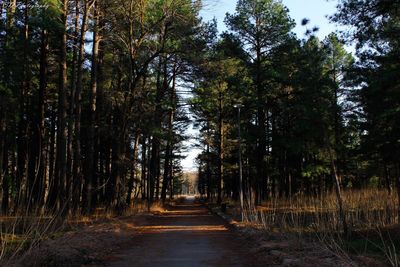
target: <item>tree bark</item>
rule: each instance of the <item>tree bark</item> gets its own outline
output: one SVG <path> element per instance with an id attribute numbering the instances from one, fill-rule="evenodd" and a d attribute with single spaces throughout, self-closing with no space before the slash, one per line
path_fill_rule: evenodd
<path id="1" fill-rule="evenodd" d="M 15 210 L 18 210 L 19 205 L 22 200 L 23 202 L 24 194 L 22 184 L 24 180 L 27 176 L 27 165 L 28 127 L 26 101 L 26 97 L 30 89 L 29 58 L 28 52 L 29 50 L 29 1 L 25 0 L 24 19 L 24 24 L 23 41 L 24 45 L 23 62 L 23 78 L 19 95 L 19 114 L 18 129 L 17 148 L 18 152 L 17 163 L 17 186 L 16 190 L 18 195 L 15 205 Z"/>
<path id="2" fill-rule="evenodd" d="M 329 149 L 329 153 L 332 171 L 333 177 L 335 181 L 335 190 L 339 211 L 339 216 L 341 221 L 344 234 L 346 235 L 348 234 L 348 230 L 346 218 L 344 209 L 343 204 L 343 200 L 341 192 L 341 188 L 340 179 L 338 175 L 333 154 L 331 148 L 327 148 Z"/>
<path id="3" fill-rule="evenodd" d="M 4 215 L 8 214 L 9 208 L 9 180 L 6 174 L 8 162 L 7 139 L 6 130 L 7 128 L 6 124 L 5 111 L 4 99 L 0 97 L 0 180 L 2 184 L 2 201 L 1 206 L 2 214 Z"/>
<path id="4" fill-rule="evenodd" d="M 55 169 L 55 165 L 56 137 L 56 131 L 57 117 L 55 108 L 52 105 L 51 110 L 51 125 L 50 134 L 49 155 L 49 175 L 48 173 L 49 179 L 49 186 L 48 184 L 49 190 L 47 200 L 47 206 L 50 211 L 55 205 L 56 199 L 56 192 L 54 188 L 54 184 L 56 179 Z"/>
<path id="5" fill-rule="evenodd" d="M 67 22 L 68 0 L 63 0 L 63 10 L 61 15 L 62 27 L 62 32 L 60 33 L 61 41 L 60 46 L 59 69 L 59 78 L 58 91 L 59 95 L 58 104 L 58 116 L 57 139 L 56 174 L 57 182 L 56 180 L 54 190 L 57 190 L 57 204 L 61 217 L 64 218 L 68 211 L 66 204 L 66 194 L 65 190 L 66 172 L 66 149 L 67 133 L 66 129 L 67 109 L 66 97 L 67 81 L 67 52 L 66 48 L 67 42 Z"/>
<path id="6" fill-rule="evenodd" d="M 74 212 L 76 212 L 79 206 L 79 202 L 81 194 L 82 180 L 82 166 L 81 143 L 81 99 L 82 101 L 81 95 L 82 87 L 83 69 L 82 71 L 83 66 L 85 51 L 85 38 L 89 9 L 89 3 L 85 0 L 81 26 L 78 53 L 77 74 L 77 78 L 75 96 L 75 111 L 74 115 L 75 121 L 75 135 L 73 145 L 74 156 L 73 169 L 73 201 Z M 85 193 L 82 197 L 87 197 Z"/>
<path id="7" fill-rule="evenodd" d="M 396 183 L 398 199 L 398 207 L 397 205 L 398 210 L 398 214 L 397 219 L 398 217 L 398 223 L 400 223 L 400 163 L 399 163 L 395 165 L 397 170 L 396 177 L 397 175 L 396 179 Z"/>
<path id="8" fill-rule="evenodd" d="M 129 207 L 131 203 L 132 194 L 132 190 L 133 190 L 136 172 L 136 165 L 138 154 L 138 149 L 140 137 L 140 133 L 138 132 L 135 133 L 134 144 L 132 153 L 132 157 L 131 164 L 132 164 L 131 171 L 131 175 L 130 179 L 128 183 L 128 189 L 126 201 L 127 206 Z"/>
<path id="9" fill-rule="evenodd" d="M 47 56 L 49 47 L 48 42 L 48 33 L 46 29 L 43 29 L 41 33 L 40 65 L 38 101 L 37 111 L 32 113 L 36 114 L 36 116 L 32 118 L 32 133 L 30 147 L 31 145 L 28 169 L 29 193 L 29 200 L 33 208 L 40 208 L 40 205 L 43 201 L 44 197 L 44 193 L 45 155 L 45 101 L 47 82 L 47 74 L 48 70 L 47 65 Z"/>
<path id="10" fill-rule="evenodd" d="M 385 183 L 388 193 L 388 195 L 391 195 L 392 191 L 391 183 L 390 172 L 389 168 L 385 162 L 384 164 L 384 171 L 385 179 Z"/>
<path id="11" fill-rule="evenodd" d="M 161 194 L 161 200 L 165 203 L 167 193 L 167 189 L 171 179 L 170 172 L 172 168 L 173 145 L 173 125 L 175 112 L 176 106 L 175 108 L 176 82 L 176 77 L 177 73 L 176 63 L 174 63 L 173 71 L 172 84 L 170 95 L 170 102 L 173 107 L 170 107 L 168 118 L 168 136 L 166 149 L 164 163 L 164 171 L 162 187 Z"/>
<path id="12" fill-rule="evenodd" d="M 96 194 L 94 189 L 93 191 L 93 186 L 96 182 L 97 177 L 95 172 L 95 168 L 96 162 L 94 161 L 95 157 L 95 133 L 96 111 L 97 86 L 98 82 L 98 62 L 99 44 L 101 40 L 99 30 L 99 18 L 100 14 L 99 7 L 99 3 L 96 1 L 94 9 L 93 41 L 92 59 L 91 74 L 91 88 L 89 96 L 89 121 L 88 142 L 87 163 L 85 179 L 87 184 L 87 201 L 86 205 L 87 213 L 90 213 L 93 209 L 96 202 Z"/>
<path id="13" fill-rule="evenodd" d="M 112 195 L 112 205 L 117 214 L 123 214 L 125 207 L 125 199 L 123 199 L 125 191 L 125 185 L 123 179 L 123 163 L 124 157 L 125 139 L 125 135 L 123 131 L 121 131 L 121 126 L 123 123 L 123 115 L 118 107 L 114 112 L 113 126 L 114 128 L 113 132 L 114 132 L 116 137 L 113 141 L 112 156 L 111 181 L 114 189 Z"/>
<path id="14" fill-rule="evenodd" d="M 2 183 L 2 188 L 3 192 L 2 199 L 2 210 L 3 214 L 9 213 L 9 189 L 10 185 L 9 181 L 7 177 L 8 163 L 8 149 L 7 132 L 9 125 L 7 125 L 7 112 L 8 96 L 0 95 L 0 140 L 0 180 Z M 15 15 L 17 0 L 12 0 L 7 3 L 4 7 L 6 11 L 5 18 L 6 16 L 5 26 L 4 47 L 5 58 L 11 60 L 12 56 L 9 49 L 10 41 L 12 37 L 12 30 L 14 22 L 14 15 Z M 9 69 L 5 63 L 2 70 L 3 70 L 2 77 L 5 84 L 8 84 L 10 79 L 11 74 Z M 17 195 L 15 201 L 16 205 L 18 202 L 20 184 L 18 179 L 16 179 L 15 186 L 17 191 Z"/>
<path id="15" fill-rule="evenodd" d="M 67 188 L 68 200 L 71 204 L 73 214 L 77 213 L 77 209 L 78 205 L 75 203 L 74 192 L 75 194 L 74 187 L 75 183 L 73 175 L 73 168 L 74 152 L 73 147 L 75 127 L 75 99 L 77 75 L 77 60 L 78 56 L 79 34 L 80 8 L 80 0 L 75 0 L 75 10 L 73 44 L 72 54 L 71 73 L 71 86 L 69 98 L 69 112 L 68 129 L 67 152 Z"/>
<path id="16" fill-rule="evenodd" d="M 266 117 L 264 109 L 264 104 L 261 68 L 262 68 L 262 60 L 261 45 L 259 40 L 256 41 L 256 70 L 255 68 L 256 76 L 256 81 L 257 107 L 257 123 L 258 131 L 256 152 L 257 158 L 256 162 L 257 170 L 257 176 L 255 180 L 255 189 L 256 195 L 254 200 L 256 205 L 261 204 L 261 192 L 259 192 L 265 188 L 261 188 L 262 180 L 266 179 L 266 175 L 265 170 L 264 161 L 266 146 L 266 129 L 265 125 Z"/>
<path id="17" fill-rule="evenodd" d="M 146 143 L 147 137 L 143 136 L 142 138 L 141 149 L 142 150 L 141 157 L 141 173 L 142 199 L 146 199 L 147 197 L 147 185 L 146 187 L 147 181 L 146 182 L 147 172 L 147 147 Z"/>
<path id="18" fill-rule="evenodd" d="M 219 114 L 218 125 L 218 169 L 217 190 L 217 203 L 221 205 L 222 199 L 222 194 L 223 172 L 223 157 L 224 157 L 223 153 L 223 148 L 224 144 L 223 139 L 224 139 L 223 124 L 223 93 L 219 91 L 219 100 L 218 98 L 219 103 L 218 110 Z"/>
<path id="19" fill-rule="evenodd" d="M 158 178 L 158 174 L 160 166 L 160 159 L 159 154 L 160 146 L 159 133 L 157 132 L 161 127 L 161 106 L 162 90 L 161 79 L 162 65 L 167 63 L 163 63 L 163 59 L 160 55 L 159 60 L 157 74 L 156 90 L 155 109 L 153 119 L 153 125 L 155 132 L 153 133 L 151 147 L 151 152 L 149 172 L 149 181 L 148 188 L 149 186 L 148 201 L 148 209 L 150 209 L 152 205 L 156 189 L 156 185 Z"/>
<path id="20" fill-rule="evenodd" d="M 212 191 L 211 172 L 211 162 L 210 143 L 210 123 L 207 117 L 207 142 L 206 146 L 207 160 L 206 167 L 207 185 L 207 201 L 212 201 Z"/>

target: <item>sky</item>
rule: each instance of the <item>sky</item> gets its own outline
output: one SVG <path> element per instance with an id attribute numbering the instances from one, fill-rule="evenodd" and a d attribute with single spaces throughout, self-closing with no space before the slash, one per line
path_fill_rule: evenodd
<path id="1" fill-rule="evenodd" d="M 331 32 L 335 31 L 335 25 L 329 23 L 329 20 L 325 17 L 328 15 L 332 15 L 335 11 L 338 0 L 282 0 L 283 4 L 288 7 L 290 16 L 295 21 L 297 25 L 294 31 L 299 38 L 303 37 L 306 30 L 301 24 L 302 19 L 306 18 L 310 20 L 309 27 L 318 26 L 320 29 L 316 36 L 323 38 Z M 226 13 L 234 13 L 236 5 L 236 0 L 203 0 L 204 7 L 200 14 L 206 22 L 207 21 L 216 18 L 218 22 L 218 28 L 221 32 L 227 29 L 226 28 L 223 22 Z"/>
<path id="2" fill-rule="evenodd" d="M 298 38 L 303 38 L 307 28 L 301 25 L 301 21 L 305 18 L 309 19 L 310 21 L 307 27 L 311 29 L 316 25 L 320 30 L 315 34 L 322 40 L 329 34 L 337 29 L 336 26 L 330 23 L 327 16 L 334 14 L 338 0 L 282 0 L 283 4 L 288 7 L 290 17 L 296 22 L 296 26 L 293 31 L 296 33 Z M 234 13 L 236 5 L 236 0 L 203 0 L 204 7 L 200 14 L 206 22 L 216 17 L 218 24 L 218 28 L 220 32 L 227 30 L 223 22 L 226 13 Z M 185 171 L 196 169 L 196 166 L 194 160 L 200 152 L 198 149 L 189 149 L 187 158 L 182 161 L 182 165 Z M 197 133 L 191 127 L 188 131 L 189 134 L 194 135 Z"/>

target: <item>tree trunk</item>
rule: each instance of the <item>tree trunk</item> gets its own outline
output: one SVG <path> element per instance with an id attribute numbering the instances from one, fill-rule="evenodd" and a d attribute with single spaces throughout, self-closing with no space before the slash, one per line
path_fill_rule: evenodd
<path id="1" fill-rule="evenodd" d="M 398 222 L 400 225 L 400 163 L 398 163 L 396 167 L 397 170 L 396 177 L 397 175 L 396 179 L 396 183 L 398 198 L 398 207 L 397 205 L 398 211 Z"/>
<path id="2" fill-rule="evenodd" d="M 224 158 L 223 151 L 223 141 L 224 137 L 223 126 L 223 93 L 219 91 L 219 108 L 218 106 L 219 111 L 218 132 L 218 168 L 217 189 L 217 203 L 221 205 L 222 199 L 222 193 L 223 173 L 223 156 Z"/>
<path id="3" fill-rule="evenodd" d="M 146 179 L 147 175 L 147 150 L 146 139 L 147 139 L 144 135 L 142 138 L 141 149 L 142 149 L 141 158 L 141 181 L 142 191 L 141 189 L 142 195 L 142 199 L 146 199 L 147 197 L 147 188 L 146 183 L 147 183 Z"/>
<path id="4" fill-rule="evenodd" d="M 0 97 L 0 155 L 0 180 L 2 183 L 2 188 L 3 192 L 2 199 L 2 210 L 3 214 L 9 213 L 9 190 L 10 184 L 7 176 L 8 166 L 8 153 L 9 145 L 7 139 L 7 130 L 9 126 L 7 124 L 7 111 L 8 97 L 1 94 Z M 12 0 L 1 7 L 6 9 L 6 13 L 5 15 L 6 19 L 5 26 L 4 47 L 5 58 L 11 60 L 12 56 L 9 49 L 12 33 L 11 31 L 13 27 L 17 1 L 16 0 Z M 5 63 L 2 70 L 3 71 L 2 76 L 4 84 L 8 84 L 10 79 L 11 74 L 9 69 Z M 15 204 L 17 206 L 19 194 L 19 189 L 20 185 L 18 179 L 16 179 L 15 183 L 17 194 Z"/>
<path id="5" fill-rule="evenodd" d="M 132 192 L 134 185 L 135 176 L 136 170 L 136 165 L 138 154 L 138 149 L 140 137 L 140 133 L 138 132 L 135 133 L 133 152 L 132 150 L 132 158 L 131 162 L 132 166 L 131 176 L 129 181 L 128 184 L 128 190 L 127 194 L 126 203 L 128 207 L 131 205 Z"/>
<path id="6" fill-rule="evenodd" d="M 91 75 L 91 86 L 89 104 L 89 121 L 88 142 L 87 163 L 85 179 L 87 184 L 87 201 L 86 205 L 87 213 L 90 213 L 94 207 L 95 203 L 96 195 L 95 190 L 93 190 L 93 186 L 96 182 L 97 176 L 96 178 L 95 168 L 96 162 L 94 161 L 95 157 L 95 132 L 96 110 L 97 87 L 98 77 L 98 62 L 99 44 L 101 39 L 99 32 L 99 5 L 97 1 L 96 2 L 94 12 L 93 39 Z"/>
<path id="7" fill-rule="evenodd" d="M 58 116 L 57 139 L 56 173 L 57 180 L 54 189 L 58 191 L 58 196 L 57 200 L 59 209 L 61 213 L 61 217 L 64 218 L 68 211 L 66 200 L 65 188 L 66 174 L 66 147 L 67 133 L 66 129 L 67 107 L 66 99 L 67 79 L 67 53 L 66 49 L 67 41 L 67 22 L 68 0 L 63 0 L 63 11 L 61 15 L 61 19 L 63 27 L 62 29 L 61 36 L 59 67 L 60 69 L 58 89 L 59 96 L 58 103 Z"/>
<path id="8" fill-rule="evenodd" d="M 101 133 L 104 128 L 105 130 L 107 126 L 105 122 L 108 116 L 109 116 L 106 112 L 105 107 L 104 82 L 105 79 L 104 74 L 104 67 L 103 69 L 105 52 L 100 41 L 99 46 L 98 65 L 97 69 L 98 73 L 97 82 L 96 107 L 96 115 L 95 122 L 96 126 L 95 131 L 95 143 L 96 141 L 95 150 L 95 155 L 97 156 L 98 168 L 98 174 L 97 181 L 100 188 L 98 191 L 98 201 L 104 201 L 105 191 L 105 186 L 107 182 L 108 178 L 105 174 L 104 157 L 107 153 L 105 152 L 107 149 L 107 138 Z M 105 25 L 104 20 L 101 19 L 101 14 L 100 15 L 98 29 L 100 36 Z"/>
<path id="9" fill-rule="evenodd" d="M 175 93 L 176 81 L 176 77 L 177 73 L 176 63 L 174 63 L 172 82 L 172 86 L 170 91 L 170 104 L 174 106 L 170 107 L 168 118 L 168 136 L 164 164 L 164 173 L 161 194 L 161 200 L 165 203 L 169 182 L 172 177 L 170 177 L 170 171 L 172 167 L 173 144 L 173 125 L 176 106 L 175 108 L 175 99 L 176 91 Z"/>
<path id="10" fill-rule="evenodd" d="M 80 0 L 75 0 L 75 7 L 74 30 L 74 34 L 73 47 L 72 54 L 73 54 L 71 66 L 71 86 L 69 98 L 69 116 L 68 129 L 67 152 L 67 188 L 68 200 L 71 204 L 73 214 L 75 214 L 77 210 L 77 206 L 74 200 L 74 192 L 73 169 L 74 152 L 73 148 L 75 125 L 75 119 L 74 115 L 75 111 L 75 98 L 77 75 L 77 61 L 78 55 L 79 33 L 80 9 Z"/>
<path id="11" fill-rule="evenodd" d="M 156 90 L 155 109 L 153 119 L 153 126 L 156 131 L 153 134 L 151 146 L 151 152 L 149 174 L 149 179 L 148 210 L 152 206 L 155 190 L 156 183 L 158 179 L 158 174 L 160 166 L 160 159 L 159 154 L 160 146 L 160 142 L 157 130 L 161 128 L 161 103 L 162 93 L 161 76 L 163 61 L 163 59 L 160 55 L 158 64 L 157 75 Z M 163 63 L 166 64 L 166 62 Z"/>
<path id="12" fill-rule="evenodd" d="M 212 191 L 211 172 L 211 163 L 210 144 L 210 126 L 208 118 L 207 121 L 207 153 L 207 160 L 206 167 L 207 185 L 207 201 L 212 201 Z"/>
<path id="13" fill-rule="evenodd" d="M 173 165 L 170 170 L 170 177 L 171 177 L 169 185 L 170 187 L 170 199 L 172 200 L 174 197 L 174 172 Z"/>
<path id="14" fill-rule="evenodd" d="M 124 128 L 123 123 L 123 115 L 120 109 L 117 108 L 114 112 L 113 131 L 116 137 L 113 141 L 112 156 L 111 181 L 114 189 L 112 195 L 112 205 L 116 213 L 121 215 L 124 211 L 125 207 L 125 187 L 123 163 L 124 160 L 125 136 L 124 130 L 120 128 Z"/>
<path id="15" fill-rule="evenodd" d="M 73 168 L 73 200 L 74 212 L 78 210 L 81 193 L 82 181 L 82 166 L 81 143 L 81 98 L 83 71 L 83 66 L 85 50 L 85 37 L 88 17 L 89 9 L 89 3 L 85 0 L 84 9 L 81 26 L 78 53 L 77 74 L 77 78 L 75 96 L 75 111 L 74 115 L 75 121 L 75 136 L 73 144 L 74 157 Z M 85 193 L 82 197 L 87 197 Z"/>
<path id="16" fill-rule="evenodd" d="M 106 140 L 105 151 L 104 150 L 105 170 L 106 183 L 105 186 L 105 193 L 104 200 L 109 206 L 112 202 L 112 197 L 114 189 L 114 186 L 111 174 L 112 153 L 112 144 L 111 139 L 109 136 Z M 109 122 L 110 127 L 113 123 L 109 121 Z"/>
<path id="17" fill-rule="evenodd" d="M 389 168 L 385 162 L 384 164 L 384 171 L 385 179 L 385 183 L 388 193 L 388 195 L 392 195 L 391 194 L 392 189 L 391 184 L 390 172 Z"/>
<path id="18" fill-rule="evenodd" d="M 155 196 L 156 190 L 157 175 L 158 171 L 160 158 L 159 157 L 159 150 L 160 142 L 158 137 L 153 136 L 151 148 L 151 155 L 150 164 L 149 175 L 150 179 L 149 180 L 149 193 L 148 197 L 150 202 L 149 201 L 149 206 L 151 207 Z"/>
<path id="19" fill-rule="evenodd" d="M 0 99 L 0 180 L 2 184 L 2 198 L 1 209 L 3 215 L 7 215 L 9 208 L 9 180 L 6 175 L 8 154 L 7 147 L 6 142 L 7 144 L 6 132 L 7 126 L 6 128 L 5 108 L 5 104 L 2 97 Z"/>
<path id="20" fill-rule="evenodd" d="M 29 183 L 29 198 L 32 208 L 39 208 L 44 198 L 44 194 L 45 154 L 45 99 L 47 83 L 47 56 L 49 47 L 48 42 L 48 35 L 47 30 L 43 29 L 41 35 L 40 65 L 40 68 L 38 103 L 36 116 L 32 118 L 32 125 L 31 148 L 30 150 L 28 179 Z"/>
<path id="21" fill-rule="evenodd" d="M 55 206 L 56 198 L 57 197 L 56 192 L 57 192 L 54 188 L 54 184 L 56 180 L 55 169 L 55 157 L 56 129 L 57 117 L 55 109 L 53 105 L 51 112 L 51 122 L 50 137 L 49 158 L 49 186 L 48 184 L 49 189 L 47 201 L 47 205 L 50 210 Z"/>
<path id="22" fill-rule="evenodd" d="M 257 149 L 256 153 L 257 157 L 256 163 L 257 169 L 257 176 L 255 180 L 255 189 L 256 195 L 254 200 L 256 205 L 259 205 L 261 202 L 261 186 L 262 182 L 266 177 L 264 162 L 265 153 L 266 147 L 266 130 L 265 123 L 266 117 L 264 109 L 264 104 L 263 91 L 261 71 L 262 66 L 261 57 L 261 46 L 257 40 L 256 51 L 256 81 L 257 107 L 257 119 L 258 135 Z"/>
<path id="23" fill-rule="evenodd" d="M 24 44 L 23 67 L 23 78 L 19 95 L 19 114 L 17 146 L 18 151 L 17 164 L 17 195 L 18 195 L 15 209 L 17 210 L 20 203 L 23 200 L 24 196 L 22 183 L 27 176 L 27 158 L 28 134 L 27 109 L 26 105 L 27 101 L 26 97 L 29 92 L 30 88 L 30 74 L 29 57 L 28 53 L 29 49 L 29 1 L 25 0 L 24 19 L 24 32 L 23 36 Z"/>
<path id="24" fill-rule="evenodd" d="M 341 190 L 340 179 L 338 175 L 337 171 L 333 154 L 331 148 L 327 148 L 329 149 L 329 153 L 332 171 L 333 177 L 335 181 L 335 191 L 338 205 L 339 209 L 339 215 L 342 225 L 344 234 L 346 235 L 348 234 L 348 230 L 345 213 L 343 205 L 343 201 L 341 193 Z"/>

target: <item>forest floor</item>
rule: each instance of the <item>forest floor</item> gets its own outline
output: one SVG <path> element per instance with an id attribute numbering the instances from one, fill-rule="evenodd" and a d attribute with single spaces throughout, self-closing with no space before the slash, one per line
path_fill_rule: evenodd
<path id="1" fill-rule="evenodd" d="M 199 203 L 193 198 L 187 198 L 185 201 L 168 206 L 161 211 L 138 215 L 108 219 L 64 233 L 57 237 L 42 242 L 40 246 L 32 250 L 12 265 L 17 266 L 356 266 L 357 264 L 325 249 L 312 242 L 304 242 L 296 238 L 285 238 L 259 232 L 245 228 L 234 227 L 219 216 L 211 212 L 203 205 Z M 369 263 L 364 261 L 362 265 L 378 266 L 376 262 Z"/>

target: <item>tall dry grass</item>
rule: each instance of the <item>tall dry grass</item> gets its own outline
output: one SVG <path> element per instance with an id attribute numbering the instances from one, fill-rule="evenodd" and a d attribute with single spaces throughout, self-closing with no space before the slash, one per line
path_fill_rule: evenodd
<path id="1" fill-rule="evenodd" d="M 356 236 L 343 236 L 342 227 L 337 204 L 336 195 L 332 193 L 321 196 L 308 196 L 299 194 L 289 198 L 277 198 L 271 199 L 255 207 L 247 202 L 245 206 L 243 217 L 243 223 L 269 232 L 294 233 L 301 239 L 304 235 L 316 237 L 320 244 L 350 266 L 354 264 L 351 258 L 349 248 L 352 242 L 358 242 L 381 252 L 379 257 L 389 266 L 400 266 L 399 240 L 392 240 L 389 229 L 396 229 L 399 221 L 399 212 L 396 193 L 389 195 L 386 190 L 370 189 L 364 190 L 349 190 L 343 192 L 343 202 L 346 219 L 350 233 L 356 234 Z M 232 203 L 236 208 L 232 210 L 234 217 L 240 218 L 240 212 L 238 203 Z M 371 233 L 373 238 L 368 237 Z M 363 252 L 369 254 L 368 250 Z"/>
<path id="2" fill-rule="evenodd" d="M 321 196 L 314 196 L 296 195 L 290 198 L 275 198 L 265 202 L 261 206 L 253 207 L 247 203 L 244 213 L 244 218 L 249 222 L 253 223 L 270 231 L 299 232 L 315 231 L 322 232 L 326 232 L 339 231 L 341 226 L 338 211 L 336 197 L 333 193 Z M 343 191 L 343 200 L 346 219 L 350 230 L 356 230 L 377 227 L 384 227 L 396 224 L 398 220 L 397 195 L 388 195 L 387 191 L 372 189 Z"/>
<path id="3" fill-rule="evenodd" d="M 40 215 L 26 214 L 16 216 L 0 217 L 0 266 L 6 266 L 15 259 L 24 255 L 41 243 L 43 240 L 56 237 L 68 231 L 79 231 L 79 227 L 95 224 L 99 222 L 103 222 L 116 217 L 116 213 L 112 210 L 104 208 L 98 208 L 91 215 L 79 214 L 70 214 L 67 218 L 63 219 L 57 214 Z M 146 201 L 138 200 L 134 200 L 129 208 L 128 206 L 122 216 L 131 216 L 148 212 L 148 206 Z M 161 201 L 153 202 L 151 212 L 163 211 L 163 207 Z"/>
<path id="4" fill-rule="evenodd" d="M 6 217 L 0 217 L 0 266 L 7 266 L 10 261 L 40 244 L 41 241 L 47 238 L 50 234 L 56 232 L 63 227 L 63 222 L 59 220 L 59 216 L 54 216 L 46 215 L 36 216 L 18 215 L 20 216 Z"/>

